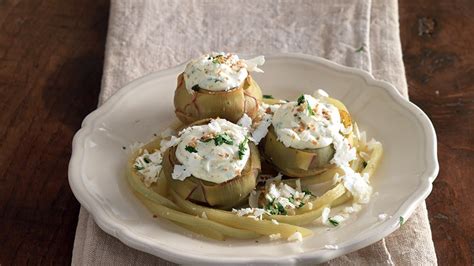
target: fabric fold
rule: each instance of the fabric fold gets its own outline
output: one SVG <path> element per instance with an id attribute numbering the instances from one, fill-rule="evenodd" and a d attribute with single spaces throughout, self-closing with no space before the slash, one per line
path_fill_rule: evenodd
<path id="1" fill-rule="evenodd" d="M 224 1 L 124 0 L 112 0 L 110 14 L 101 93 L 99 97 L 99 106 L 120 88 L 132 80 L 148 73 L 172 67 L 200 54 L 211 51 L 235 51 L 248 54 L 267 54 L 279 52 L 289 52 L 304 53 L 323 57 L 341 64 L 369 71 L 377 78 L 393 83 L 401 93 L 407 97 L 407 90 L 398 27 L 398 6 L 395 0 L 384 1 L 348 0 L 325 1 L 321 0 L 303 0 L 279 1 L 267 0 L 253 1 L 247 0 L 239 1 L 237 6 L 234 1 Z M 437 265 L 425 203 L 423 203 L 404 226 L 385 239 L 363 249 L 327 262 L 328 265 L 398 264 Z M 171 263 L 148 254 L 127 247 L 118 240 L 102 231 L 95 223 L 87 211 L 81 207 L 73 252 L 72 265 L 114 264 L 119 265 L 141 264 L 148 265 L 166 265 Z"/>

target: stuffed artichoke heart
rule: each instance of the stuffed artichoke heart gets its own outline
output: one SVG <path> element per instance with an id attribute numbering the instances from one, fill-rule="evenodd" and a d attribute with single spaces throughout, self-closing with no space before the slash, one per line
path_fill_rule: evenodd
<path id="1" fill-rule="evenodd" d="M 201 204 L 223 209 L 228 209 L 238 205 L 245 201 L 256 185 L 256 179 L 261 169 L 259 152 L 255 145 L 247 139 L 247 130 L 224 119 L 205 120 L 195 122 L 181 131 L 173 146 L 167 149 L 163 156 L 163 171 L 171 188 L 182 198 Z"/>
<path id="2" fill-rule="evenodd" d="M 211 53 L 213 54 L 204 55 L 188 63 L 184 72 L 178 76 L 177 85 L 174 98 L 175 112 L 177 116 L 185 125 L 201 119 L 210 118 L 223 118 L 235 123 L 245 114 L 253 119 L 257 114 L 259 105 L 262 99 L 262 93 L 258 85 L 249 74 L 250 71 L 263 72 L 257 67 L 265 62 L 263 56 L 248 60 L 239 59 L 238 55 L 222 53 Z"/>
<path id="3" fill-rule="evenodd" d="M 284 104 L 275 112 L 267 135 L 261 144 L 264 157 L 269 161 L 282 173 L 288 176 L 297 178 L 315 176 L 335 166 L 345 165 L 355 158 L 356 151 L 352 146 L 352 121 L 346 107 L 340 102 L 324 94 L 313 97 L 309 95 L 302 95 L 295 101 Z"/>

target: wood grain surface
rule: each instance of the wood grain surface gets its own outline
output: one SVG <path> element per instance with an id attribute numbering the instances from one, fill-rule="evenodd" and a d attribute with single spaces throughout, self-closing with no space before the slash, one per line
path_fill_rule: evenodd
<path id="1" fill-rule="evenodd" d="M 73 135 L 79 128 L 84 117 L 96 107 L 102 73 L 104 48 L 108 18 L 108 2 L 93 0 L 76 1 L 58 0 L 38 1 L 34 0 L 16 1 L 0 0 L 0 182 L 0 265 L 44 264 L 70 264 L 74 235 L 78 217 L 79 205 L 68 186 L 67 175 L 68 162 L 71 154 L 71 143 Z"/>
<path id="2" fill-rule="evenodd" d="M 410 99 L 428 114 L 434 125 L 438 138 L 438 152 L 440 167 L 440 172 L 434 184 L 433 191 L 427 201 L 431 228 L 439 262 L 443 265 L 473 265 L 474 249 L 474 92 L 474 1 L 457 0 L 453 1 L 442 1 L 402 0 L 399 5 L 402 42 Z"/>
<path id="3" fill-rule="evenodd" d="M 69 264 L 71 256 L 79 205 L 72 194 L 67 181 L 67 170 L 73 134 L 79 129 L 82 119 L 95 108 L 100 87 L 108 14 L 109 2 L 104 0 L 4 0 L 0 1 L 0 232 L 0 264 Z M 474 109 L 474 18 L 474 2 L 470 0 L 440 1 L 418 0 L 400 0 L 401 37 L 411 100 L 423 109 L 432 119 L 438 134 L 440 173 L 435 183 L 433 192 L 427 201 L 434 239 L 440 265 L 472 265 L 474 254 L 474 133 L 473 129 Z"/>

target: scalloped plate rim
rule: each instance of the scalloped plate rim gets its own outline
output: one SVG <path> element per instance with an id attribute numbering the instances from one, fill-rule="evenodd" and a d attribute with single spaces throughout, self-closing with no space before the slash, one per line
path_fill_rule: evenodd
<path id="1" fill-rule="evenodd" d="M 292 264 L 305 262 L 320 263 L 354 251 L 374 243 L 389 235 L 399 227 L 399 216 L 408 219 L 416 208 L 430 193 L 432 189 L 432 183 L 435 179 L 439 171 L 439 166 L 437 158 L 437 147 L 436 134 L 433 126 L 427 115 L 418 107 L 404 98 L 390 83 L 376 79 L 369 73 L 360 69 L 343 66 L 329 60 L 314 56 L 296 53 L 277 53 L 264 56 L 268 59 L 298 59 L 318 64 L 336 71 L 362 77 L 366 84 L 375 86 L 386 90 L 395 102 L 415 115 L 423 130 L 427 145 L 425 150 L 427 167 L 420 177 L 421 182 L 415 193 L 408 197 L 393 217 L 381 223 L 372 229 L 366 238 L 342 242 L 337 250 L 318 250 L 297 255 L 283 256 L 268 258 L 225 258 L 209 257 L 192 254 L 185 255 L 165 247 L 155 248 L 151 247 L 151 243 L 127 229 L 127 226 L 101 211 L 102 206 L 87 194 L 87 190 L 82 181 L 81 168 L 84 152 L 83 146 L 85 137 L 90 133 L 99 119 L 121 99 L 138 86 L 151 80 L 177 72 L 184 67 L 184 63 L 172 68 L 151 73 L 134 80 L 129 83 L 112 96 L 102 105 L 85 117 L 80 130 L 75 134 L 72 144 L 72 152 L 68 172 L 70 186 L 76 198 L 92 216 L 100 228 L 109 234 L 117 238 L 125 244 L 138 250 L 152 254 L 174 262 L 183 263 L 227 264 L 238 263 L 264 263 Z"/>

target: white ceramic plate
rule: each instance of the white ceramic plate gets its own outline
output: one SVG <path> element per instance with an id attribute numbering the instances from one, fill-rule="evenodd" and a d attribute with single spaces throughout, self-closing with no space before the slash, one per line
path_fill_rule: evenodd
<path id="1" fill-rule="evenodd" d="M 72 155 L 69 167 L 69 181 L 74 194 L 79 201 L 92 215 L 97 223 L 103 230 L 119 239 L 127 245 L 177 263 L 233 264 L 238 263 L 271 264 L 319 263 L 370 245 L 388 235 L 399 227 L 399 217 L 408 218 L 414 210 L 430 193 L 433 181 L 438 172 L 436 137 L 434 129 L 429 119 L 418 107 L 402 98 L 393 86 L 387 83 L 375 80 L 369 73 L 356 69 L 341 66 L 329 61 L 312 56 L 295 54 L 266 55 L 267 60 L 263 68 L 266 73 L 253 75 L 265 93 L 283 98 L 294 99 L 303 92 L 310 94 L 316 89 L 325 89 L 330 95 L 343 101 L 362 130 L 383 143 L 385 152 L 383 162 L 372 179 L 373 190 L 379 193 L 354 218 L 343 225 L 330 230 L 315 228 L 315 235 L 300 243 L 272 242 L 262 239 L 258 241 L 246 241 L 228 240 L 224 242 L 210 240 L 184 233 L 175 225 L 161 218 L 154 219 L 133 195 L 125 180 L 125 168 L 128 152 L 122 149 L 137 141 L 146 142 L 174 119 L 173 97 L 177 75 L 184 70 L 184 65 L 149 75 L 134 81 L 120 90 L 103 105 L 85 118 L 81 128 L 74 137 Z M 380 222 L 377 216 L 384 212 L 391 218 Z M 338 245 L 337 250 L 324 249 L 327 244 Z"/>

